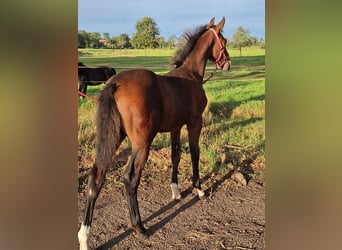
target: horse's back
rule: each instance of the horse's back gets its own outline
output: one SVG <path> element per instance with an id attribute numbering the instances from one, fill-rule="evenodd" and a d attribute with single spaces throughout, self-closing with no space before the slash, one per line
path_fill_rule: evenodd
<path id="1" fill-rule="evenodd" d="M 159 95 L 160 90 L 158 84 L 158 79 L 156 74 L 151 71 L 143 69 L 137 69 L 133 70 L 123 71 L 117 74 L 110 79 L 106 84 L 114 84 L 117 86 L 116 99 L 129 99 L 133 103 L 139 100 L 147 101 L 147 99 L 151 99 Z"/>
<path id="2" fill-rule="evenodd" d="M 155 73 L 149 70 L 143 69 L 132 69 L 134 70 L 130 70 L 119 72 L 121 73 L 116 74 L 114 78 L 112 78 L 110 82 L 114 82 L 117 86 L 121 86 L 123 88 L 128 88 L 135 87 L 133 88 L 147 87 L 152 84 L 156 81 L 157 77 Z"/>
<path id="3" fill-rule="evenodd" d="M 155 129 L 159 132 L 166 132 L 178 128 L 187 123 L 195 117 L 200 117 L 206 104 L 206 98 L 202 86 L 195 82 L 181 77 L 157 75 L 151 71 L 144 69 L 135 69 L 121 72 L 111 78 L 106 84 L 115 84 L 117 90 L 115 94 L 115 99 L 117 103 L 119 111 L 122 116 L 124 123 L 130 124 L 134 120 L 141 124 L 152 122 Z"/>

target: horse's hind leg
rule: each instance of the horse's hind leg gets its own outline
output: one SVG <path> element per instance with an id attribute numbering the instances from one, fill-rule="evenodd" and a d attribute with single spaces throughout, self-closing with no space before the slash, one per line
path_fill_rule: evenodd
<path id="1" fill-rule="evenodd" d="M 132 154 L 125 173 L 124 177 L 124 181 L 126 192 L 130 217 L 131 222 L 133 229 L 139 233 L 144 234 L 146 233 L 146 229 L 143 227 L 139 210 L 137 196 L 137 192 L 143 167 L 147 160 L 148 156 L 149 148 L 149 144 L 139 147 L 132 145 Z"/>
<path id="2" fill-rule="evenodd" d="M 190 152 L 191 156 L 193 171 L 193 185 L 197 190 L 198 194 L 200 198 L 204 197 L 205 193 L 201 189 L 199 177 L 199 137 L 201 132 L 202 124 L 202 118 L 201 118 L 197 120 L 197 121 L 190 124 L 187 124 L 189 137 Z"/>
<path id="3" fill-rule="evenodd" d="M 88 184 L 87 197 L 85 213 L 84 219 L 80 229 L 78 233 L 78 237 L 80 245 L 80 250 L 88 250 L 88 244 L 90 233 L 90 228 L 93 216 L 94 206 L 105 180 L 105 176 L 106 172 L 104 167 L 97 167 L 95 164 L 88 175 Z M 120 133 L 120 137 L 117 143 L 115 148 L 118 148 L 127 135 L 125 133 L 121 128 Z"/>
<path id="4" fill-rule="evenodd" d="M 103 185 L 105 178 L 105 169 L 102 167 L 97 167 L 95 164 L 88 175 L 88 182 L 87 199 L 84 219 L 80 229 L 78 233 L 78 237 L 80 245 L 80 250 L 88 250 L 88 244 L 90 233 L 90 228 L 92 220 L 94 207 L 97 198 Z"/>
<path id="5" fill-rule="evenodd" d="M 177 200 L 178 200 L 182 197 L 178 188 L 178 167 L 180 160 L 181 153 L 180 134 L 180 129 L 178 129 L 171 132 L 171 149 L 172 169 L 171 187 L 172 193 L 172 199 Z"/>

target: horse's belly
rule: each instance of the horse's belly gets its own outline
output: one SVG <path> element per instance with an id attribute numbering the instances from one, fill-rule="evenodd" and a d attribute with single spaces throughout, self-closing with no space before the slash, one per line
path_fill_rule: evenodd
<path id="1" fill-rule="evenodd" d="M 159 127 L 158 132 L 169 132 L 173 130 L 181 128 L 186 122 L 185 119 L 179 119 L 181 118 L 176 119 L 172 119 L 169 117 L 164 117 L 164 118 L 161 122 Z"/>

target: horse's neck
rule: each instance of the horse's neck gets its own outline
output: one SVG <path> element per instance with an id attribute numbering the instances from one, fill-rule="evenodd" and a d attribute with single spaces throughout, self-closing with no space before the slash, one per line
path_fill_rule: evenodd
<path id="1" fill-rule="evenodd" d="M 186 59 L 182 65 L 182 67 L 186 68 L 189 71 L 196 75 L 200 76 L 201 80 L 203 80 L 203 78 L 205 71 L 206 64 L 209 56 L 209 53 L 210 43 L 206 42 L 206 38 L 203 37 L 202 36 L 196 44 L 194 48 Z"/>

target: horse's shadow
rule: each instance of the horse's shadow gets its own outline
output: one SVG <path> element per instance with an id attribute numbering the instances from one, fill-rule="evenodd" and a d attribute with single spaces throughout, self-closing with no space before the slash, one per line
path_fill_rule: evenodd
<path id="1" fill-rule="evenodd" d="M 158 222 L 148 228 L 146 235 L 148 237 L 154 234 L 168 223 L 182 212 L 186 210 L 196 204 L 201 199 L 196 195 L 173 212 Z M 131 230 L 133 229 L 128 229 L 116 237 L 97 247 L 96 250 L 102 250 L 109 249 L 123 240 L 135 231 Z M 165 213 L 169 210 L 173 208 L 179 201 L 173 200 L 166 205 L 162 207 L 157 211 L 152 214 L 143 221 L 143 225 L 144 224 Z M 208 198 L 208 192 L 210 191 L 211 194 L 215 193 L 221 185 L 225 180 L 230 178 L 234 171 L 235 170 L 231 170 L 221 178 L 215 182 L 205 190 L 207 200 Z M 183 191 L 182 191 L 181 195 L 183 200 L 191 194 L 193 189 L 194 188 L 190 187 Z M 213 173 L 209 173 L 202 178 L 202 183 L 208 180 Z"/>

